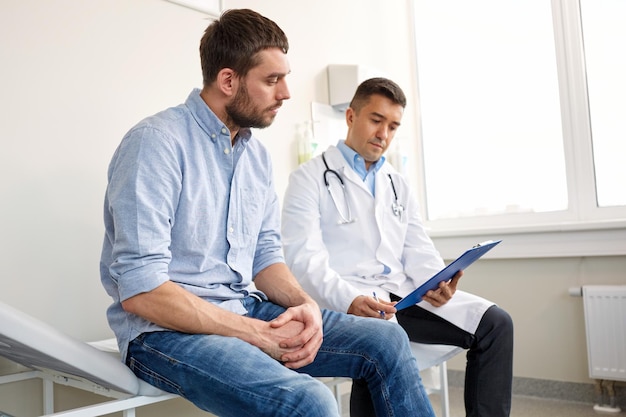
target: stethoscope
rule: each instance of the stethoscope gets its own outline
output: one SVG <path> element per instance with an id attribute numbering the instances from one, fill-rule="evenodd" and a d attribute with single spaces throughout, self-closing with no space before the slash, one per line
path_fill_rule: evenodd
<path id="1" fill-rule="evenodd" d="M 323 152 L 321 157 L 326 168 L 323 174 L 324 183 L 328 191 L 332 201 L 340 217 L 339 224 L 348 224 L 356 222 L 357 219 L 352 217 L 351 207 L 348 201 L 347 190 L 346 192 L 345 184 L 338 172 L 330 168 L 325 158 L 325 152 Z M 342 189 L 345 205 L 345 212 L 341 209 L 331 189 L 328 175 L 334 175 L 338 180 Z M 388 174 L 394 196 L 394 200 L 392 204 L 392 211 L 395 216 L 399 217 L 400 221 L 402 221 L 402 214 L 405 209 L 403 205 L 398 202 L 398 196 L 391 174 Z"/>

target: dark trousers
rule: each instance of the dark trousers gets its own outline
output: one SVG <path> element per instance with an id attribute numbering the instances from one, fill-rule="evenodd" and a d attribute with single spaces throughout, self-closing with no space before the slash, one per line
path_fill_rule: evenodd
<path id="1" fill-rule="evenodd" d="M 513 336 L 513 324 L 508 312 L 494 305 L 487 310 L 481 320 L 475 334 L 470 334 L 436 315 L 418 306 L 409 307 L 400 311 L 396 315 L 399 323 L 406 331 L 411 341 L 427 344 L 443 344 L 461 347 L 468 350 L 465 380 L 464 400 L 467 417 L 506 417 L 510 415 L 512 382 Z M 363 380 L 353 380 L 350 404 L 350 417 L 375 417 L 368 389 Z M 392 302 L 400 299 L 392 295 Z"/>

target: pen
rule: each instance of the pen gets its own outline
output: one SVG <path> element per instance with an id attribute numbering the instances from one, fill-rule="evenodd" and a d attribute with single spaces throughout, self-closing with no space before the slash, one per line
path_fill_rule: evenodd
<path id="1" fill-rule="evenodd" d="M 378 301 L 379 303 L 379 300 L 376 294 L 376 292 L 373 292 L 373 297 L 377 303 Z M 384 319 L 385 317 L 385 312 L 381 310 L 380 312 L 379 310 L 380 316 L 380 317 Z"/>

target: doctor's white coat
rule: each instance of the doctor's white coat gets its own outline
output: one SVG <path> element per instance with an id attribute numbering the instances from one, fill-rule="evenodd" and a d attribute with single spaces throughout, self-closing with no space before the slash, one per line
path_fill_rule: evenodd
<path id="1" fill-rule="evenodd" d="M 289 184 L 284 197 L 282 216 L 282 233 L 286 262 L 305 290 L 324 308 L 345 312 L 358 295 L 371 295 L 374 289 L 379 298 L 389 300 L 389 292 L 404 297 L 445 266 L 443 260 L 425 231 L 420 216 L 416 199 L 405 178 L 386 162 L 376 174 L 374 198 L 360 177 L 355 173 L 335 146 L 330 146 L 324 154 L 330 169 L 335 171 L 345 184 L 343 190 L 339 178 L 326 169 L 320 155 L 306 162 L 290 175 Z M 458 289 L 452 299 L 442 307 L 435 307 L 424 301 L 419 305 L 470 333 L 474 333 L 484 313 L 493 303 Z M 445 360 L 458 352 L 459 348 L 432 346 L 432 350 L 439 352 L 431 364 Z M 396 201 L 394 186 L 397 196 L 397 204 L 403 207 L 401 215 L 395 215 L 391 205 Z M 334 201 L 325 184 L 325 176 L 330 186 Z"/>

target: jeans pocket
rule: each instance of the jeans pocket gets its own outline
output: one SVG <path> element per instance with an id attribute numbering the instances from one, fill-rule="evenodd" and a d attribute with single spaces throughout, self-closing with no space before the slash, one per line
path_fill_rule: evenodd
<path id="1" fill-rule="evenodd" d="M 129 362 L 129 367 L 137 377 L 154 386 L 164 391 L 184 396 L 183 391 L 180 386 L 146 366 L 135 358 L 131 358 Z"/>
<path id="2" fill-rule="evenodd" d="M 143 333 L 130 342 L 128 352 L 127 365 L 138 378 L 152 385 L 165 391 L 183 396 L 183 390 L 180 385 L 163 375 L 158 369 L 170 370 L 178 365 L 177 361 L 162 354 L 146 345 L 145 341 L 147 334 Z"/>

